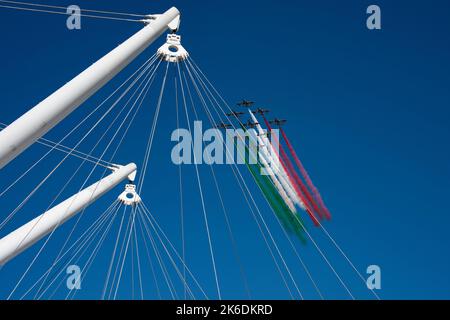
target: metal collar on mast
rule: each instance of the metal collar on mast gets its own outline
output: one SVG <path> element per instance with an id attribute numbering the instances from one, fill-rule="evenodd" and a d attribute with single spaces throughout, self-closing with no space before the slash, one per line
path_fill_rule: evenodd
<path id="1" fill-rule="evenodd" d="M 171 21 L 168 25 L 168 27 L 172 32 L 173 33 L 177 32 L 179 30 L 180 20 L 180 16 L 179 14 L 176 18 Z M 146 14 L 145 19 L 140 20 L 146 25 L 151 24 L 153 20 L 156 20 L 162 14 L 149 14 L 151 15 L 147 15 Z"/>
<path id="2" fill-rule="evenodd" d="M 130 206 L 134 206 L 141 202 L 141 198 L 140 197 L 136 191 L 136 186 L 133 184 L 126 184 L 125 189 L 118 197 L 118 200 L 122 202 L 125 205 Z"/>
<path id="3" fill-rule="evenodd" d="M 162 60 L 170 62 L 177 62 L 182 61 L 188 58 L 189 54 L 188 53 L 181 44 L 181 36 L 174 34 L 168 34 L 167 36 L 166 43 L 159 48 L 157 52 L 158 55 Z"/>

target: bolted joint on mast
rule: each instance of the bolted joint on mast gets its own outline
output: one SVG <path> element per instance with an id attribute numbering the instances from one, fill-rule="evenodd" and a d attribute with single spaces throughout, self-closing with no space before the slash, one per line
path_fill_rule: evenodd
<path id="1" fill-rule="evenodd" d="M 169 29 L 170 29 L 172 33 L 176 33 L 179 29 L 180 23 L 180 15 L 178 15 L 167 25 Z M 145 16 L 145 19 L 142 19 L 141 22 L 142 22 L 146 25 L 150 24 L 155 20 L 157 19 L 162 15 L 158 14 L 150 14 Z"/>
<path id="2" fill-rule="evenodd" d="M 157 54 L 159 57 L 161 59 L 168 62 L 179 62 L 187 59 L 189 55 L 185 48 L 181 44 L 181 36 L 174 34 L 168 34 L 166 39 L 166 43 L 164 44 L 158 49 Z"/>
<path id="3" fill-rule="evenodd" d="M 118 200 L 124 204 L 124 205 L 131 206 L 135 206 L 141 202 L 141 198 L 140 197 L 136 191 L 136 186 L 133 184 L 126 184 L 125 189 L 118 197 Z"/>

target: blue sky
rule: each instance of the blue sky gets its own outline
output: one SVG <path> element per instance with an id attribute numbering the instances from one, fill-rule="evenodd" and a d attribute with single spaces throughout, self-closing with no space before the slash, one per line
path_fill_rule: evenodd
<path id="1" fill-rule="evenodd" d="M 82 8 L 141 13 L 160 13 L 175 4 L 182 13 L 181 35 L 184 46 L 229 103 L 246 97 L 271 110 L 271 115 L 288 119 L 286 130 L 333 215 L 325 227 L 364 276 L 367 265 L 380 265 L 382 273 L 382 289 L 377 292 L 384 299 L 449 298 L 450 270 L 448 227 L 450 221 L 447 200 L 450 189 L 450 152 L 447 146 L 450 133 L 450 72 L 447 12 L 450 8 L 447 1 L 347 1 L 343 4 L 335 1 L 137 1 L 78 1 Z M 65 28 L 65 17 L 1 9 L 0 89 L 2 102 L 0 121 L 8 124 L 140 28 L 134 23 L 83 19 L 81 31 L 70 31 Z M 216 166 L 216 170 L 244 268 L 253 298 L 288 299 L 289 295 L 268 253 L 228 167 Z M 173 74 L 166 90 L 142 197 L 176 247 L 180 248 L 178 168 L 170 162 L 170 134 L 175 126 Z M 186 261 L 210 297 L 217 299 L 194 168 L 183 167 L 185 209 Z M 247 298 L 227 233 L 208 166 L 200 166 L 221 291 L 224 298 Z M 151 88 L 151 95 L 115 160 L 121 163 L 134 161 L 141 166 L 161 80 Z M 42 212 L 79 163 L 78 159 L 70 159 L 1 232 L 1 236 Z M 246 175 L 262 211 L 305 298 L 313 299 L 318 297 L 250 176 Z M 350 298 L 311 243 L 303 246 L 295 243 L 326 299 L 345 299 Z M 165 41 L 162 37 L 119 76 L 46 136 L 57 141 Z M 357 299 L 374 298 L 352 269 L 321 231 L 309 225 L 310 232 Z M 96 299 L 100 296 L 113 242 L 108 240 L 75 297 Z M 0 198 L 2 220 L 61 158 L 60 153 L 31 173 L 14 191 Z M 0 297 L 6 298 L 39 249 L 39 243 L 0 270 Z M 2 190 L 46 151 L 43 147 L 34 146 L 0 172 Z M 25 290 L 45 271 L 74 221 L 58 231 L 46 250 L 47 254 L 30 271 L 19 290 Z M 87 227 L 115 198 L 123 187 L 118 187 L 86 212 L 79 228 Z M 382 9 L 382 30 L 370 31 L 365 26 L 367 5 L 376 3 Z M 148 298 L 157 298 L 147 268 L 144 276 Z M 131 298 L 129 274 L 124 277 L 122 298 Z M 81 177 L 63 194 L 69 196 L 83 183 Z M 101 133 L 97 133 L 80 150 L 87 152 Z M 54 297 L 65 298 L 64 286 Z M 46 1 L 58 5 L 74 4 L 60 1 Z M 73 146 L 78 140 L 72 139 L 66 143 Z M 85 164 L 85 175 L 92 168 Z"/>

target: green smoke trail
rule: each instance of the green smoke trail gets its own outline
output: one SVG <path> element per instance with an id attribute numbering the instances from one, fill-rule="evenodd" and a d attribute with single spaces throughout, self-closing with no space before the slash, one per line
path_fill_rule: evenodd
<path id="1" fill-rule="evenodd" d="M 302 243 L 307 243 L 304 234 L 304 224 L 300 216 L 293 212 L 291 210 L 286 204 L 271 180 L 267 175 L 262 175 L 261 172 L 263 167 L 259 161 L 250 161 L 252 160 L 256 160 L 255 155 L 250 153 L 250 151 L 244 139 L 245 151 L 246 155 L 244 159 L 245 163 L 256 183 L 263 193 L 264 196 L 280 221 L 284 229 L 290 233 L 294 234 L 299 238 Z M 241 125 L 242 129 L 246 132 L 248 131 Z M 237 145 L 235 138 L 234 140 L 234 145 Z M 235 148 L 239 151 L 239 148 Z M 246 161 L 248 157 L 249 161 Z"/>

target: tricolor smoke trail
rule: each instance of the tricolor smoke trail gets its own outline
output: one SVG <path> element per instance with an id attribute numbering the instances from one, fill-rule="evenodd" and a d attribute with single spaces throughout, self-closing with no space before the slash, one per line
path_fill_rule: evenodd
<path id="1" fill-rule="evenodd" d="M 301 217 L 291 210 L 277 188 L 275 184 L 271 181 L 269 177 L 265 175 L 261 175 L 261 172 L 264 167 L 258 160 L 257 155 L 251 153 L 247 145 L 245 143 L 245 163 L 256 183 L 262 192 L 264 197 L 267 201 L 285 230 L 297 236 L 302 243 L 307 243 L 304 234 L 305 227 Z M 241 125 L 242 129 L 247 132 L 246 128 Z M 237 144 L 236 139 L 234 143 L 235 147 Z M 250 161 L 250 156 L 254 161 Z"/>
<path id="2" fill-rule="evenodd" d="M 280 131 L 287 146 L 298 167 L 308 186 L 312 192 L 321 209 L 321 211 L 325 216 L 327 219 L 331 219 L 331 215 L 329 211 L 325 205 L 320 194 L 317 189 L 312 182 L 308 174 L 299 158 L 296 153 L 286 134 L 282 128 L 280 126 Z"/>
<path id="3" fill-rule="evenodd" d="M 247 130 L 254 138 L 258 143 L 258 153 L 259 159 L 266 170 L 268 174 L 283 196 L 286 195 L 287 199 L 286 199 L 289 204 L 292 204 L 291 210 L 296 212 L 296 209 L 294 203 L 300 206 L 304 206 L 302 202 L 298 197 L 293 188 L 288 178 L 287 174 L 284 170 L 280 170 L 279 163 L 277 155 L 275 155 L 276 159 L 271 155 L 275 153 L 274 148 L 267 139 L 263 130 L 258 123 L 257 127 L 259 134 L 252 128 Z"/>
<path id="4" fill-rule="evenodd" d="M 281 156 L 280 161 L 290 174 L 291 182 L 309 210 L 308 213 L 316 226 L 320 225 L 316 217 L 315 217 L 311 208 L 312 207 L 317 214 L 318 214 L 320 218 L 324 218 L 318 204 L 314 200 L 310 192 L 304 184 L 298 175 L 291 161 L 287 155 L 282 144 L 277 141 L 279 148 Z M 269 132 L 273 132 L 269 122 L 266 117 L 262 114 L 263 119 L 266 125 Z M 273 140 L 278 138 L 274 135 L 272 135 Z"/>
<path id="5" fill-rule="evenodd" d="M 278 140 L 278 136 L 274 134 L 271 125 L 261 111 L 261 115 L 267 127 L 267 131 L 263 129 L 252 112 L 248 110 L 253 123 L 249 129 L 239 120 L 239 124 L 245 135 L 257 142 L 259 151 L 249 149 L 245 138 L 238 135 L 234 141 L 234 145 L 240 153 L 236 139 L 241 139 L 245 147 L 244 161 L 253 178 L 284 229 L 289 232 L 295 234 L 302 242 L 306 242 L 304 234 L 305 229 L 303 221 L 297 211 L 296 205 L 305 210 L 316 227 L 321 225 L 316 215 L 321 219 L 330 219 L 331 215 L 325 205 L 317 189 L 313 184 L 310 178 L 283 129 L 279 128 L 284 141 L 301 174 L 298 174 L 287 152 Z M 272 143 L 266 133 L 272 134 Z M 272 164 L 278 166 L 273 169 Z M 275 142 L 278 148 L 273 147 Z M 264 169 L 266 174 L 263 174 Z"/>
<path id="6" fill-rule="evenodd" d="M 314 211 L 320 215 L 320 211 L 317 205 L 313 200 L 308 190 L 299 177 L 293 168 L 292 164 L 286 154 L 282 145 L 277 141 L 276 142 L 281 153 L 281 159 L 278 152 L 274 152 L 277 158 L 288 178 L 290 183 L 303 204 L 305 210 L 308 214 L 315 225 L 318 226 L 319 224 L 317 218 L 314 214 Z M 261 114 L 267 126 L 269 133 L 272 129 L 269 123 L 263 114 Z M 274 135 L 272 135 L 273 140 L 278 138 Z M 250 113 L 253 119 L 256 120 L 253 115 Z M 267 143 L 270 143 L 269 139 L 267 138 Z"/>

